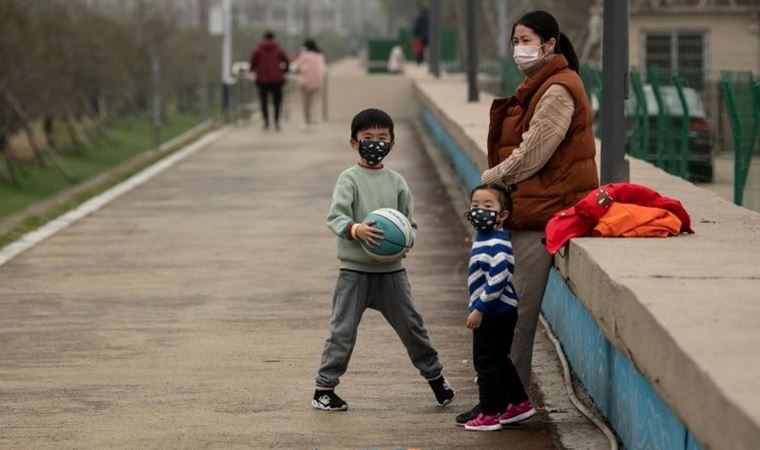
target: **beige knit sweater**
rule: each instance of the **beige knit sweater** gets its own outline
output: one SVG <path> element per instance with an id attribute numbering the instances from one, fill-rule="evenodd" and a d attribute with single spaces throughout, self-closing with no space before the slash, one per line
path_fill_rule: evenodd
<path id="1" fill-rule="evenodd" d="M 539 101 L 528 128 L 523 134 L 519 147 L 515 149 L 509 157 L 496 166 L 483 172 L 481 182 L 488 183 L 501 181 L 507 184 L 517 183 L 530 177 L 539 171 L 549 160 L 564 138 L 570 125 L 574 111 L 574 103 L 570 93 L 563 85 L 551 85 Z"/>

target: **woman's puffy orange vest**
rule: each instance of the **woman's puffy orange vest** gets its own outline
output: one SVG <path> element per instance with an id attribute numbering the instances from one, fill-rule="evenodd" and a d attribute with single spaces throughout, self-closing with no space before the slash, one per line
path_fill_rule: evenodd
<path id="1" fill-rule="evenodd" d="M 494 167 L 510 156 L 520 143 L 522 134 L 527 130 L 539 100 L 550 86 L 557 84 L 564 86 L 570 93 L 574 102 L 574 113 L 566 136 L 547 163 L 534 175 L 518 183 L 516 191 L 512 193 L 514 208 L 508 224 L 509 229 L 526 230 L 543 230 L 550 217 L 558 211 L 574 204 L 599 185 L 595 157 L 596 150 L 592 128 L 593 122 L 591 108 L 583 85 L 577 73 L 569 68 L 564 56 L 558 55 L 553 58 L 533 76 L 524 80 L 512 96 L 495 100 L 491 107 L 487 147 L 489 167 Z"/>

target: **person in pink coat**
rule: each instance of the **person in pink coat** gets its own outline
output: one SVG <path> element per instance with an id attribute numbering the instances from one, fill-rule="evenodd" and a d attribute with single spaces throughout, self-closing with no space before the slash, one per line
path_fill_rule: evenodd
<path id="1" fill-rule="evenodd" d="M 304 42 L 304 48 L 292 62 L 292 67 L 298 74 L 298 81 L 301 87 L 301 94 L 303 106 L 304 122 L 306 127 L 313 123 L 312 106 L 321 89 L 325 73 L 325 59 L 319 48 L 314 40 L 309 39 Z"/>

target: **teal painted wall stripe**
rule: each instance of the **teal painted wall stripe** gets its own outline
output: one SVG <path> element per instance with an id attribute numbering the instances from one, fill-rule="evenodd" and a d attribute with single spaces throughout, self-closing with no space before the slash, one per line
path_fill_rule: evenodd
<path id="1" fill-rule="evenodd" d="M 468 156 L 460 149 L 453 138 L 440 123 L 438 119 L 435 115 L 424 103 L 421 107 L 421 115 L 423 123 L 426 125 L 434 139 L 438 142 L 454 166 L 455 170 L 466 188 L 468 192 L 477 186 L 481 184 L 481 172 Z"/>
<path id="2" fill-rule="evenodd" d="M 568 287 L 557 270 L 552 268 L 542 304 L 542 310 L 554 333 L 559 337 L 568 360 L 587 391 L 603 414 L 610 422 L 627 449 L 667 449 L 702 450 L 702 446 L 657 394 L 649 381 L 641 375 L 628 358 L 616 349 L 603 335 L 597 323 Z"/>

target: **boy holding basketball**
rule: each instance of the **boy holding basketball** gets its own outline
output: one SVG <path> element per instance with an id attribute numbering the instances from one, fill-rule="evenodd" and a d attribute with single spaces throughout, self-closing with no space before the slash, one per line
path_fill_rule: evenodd
<path id="1" fill-rule="evenodd" d="M 454 392 L 442 374 L 442 366 L 435 350 L 431 344 L 421 316 L 413 304 L 407 275 L 401 262 L 402 256 L 392 261 L 382 262 L 372 258 L 360 245 L 375 247 L 382 241 L 383 231 L 373 226 L 374 221 L 363 221 L 369 213 L 381 208 L 395 208 L 407 217 L 416 230 L 416 224 L 413 219 L 413 196 L 404 178 L 396 172 L 386 168 L 381 163 L 394 146 L 394 124 L 388 113 L 375 109 L 368 109 L 356 114 L 351 124 L 351 147 L 359 153 L 358 164 L 340 173 L 334 189 L 327 225 L 338 238 L 337 255 L 340 261 L 340 271 L 334 293 L 329 336 L 325 343 L 316 380 L 316 387 L 312 403 L 314 409 L 329 411 L 344 411 L 349 407 L 334 391 L 347 367 L 356 341 L 358 325 L 366 308 L 379 310 L 399 336 L 407 350 L 412 363 L 429 382 L 439 406 L 444 406 L 453 400 Z"/>

